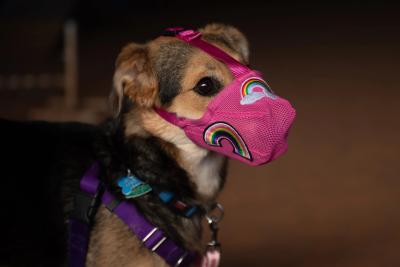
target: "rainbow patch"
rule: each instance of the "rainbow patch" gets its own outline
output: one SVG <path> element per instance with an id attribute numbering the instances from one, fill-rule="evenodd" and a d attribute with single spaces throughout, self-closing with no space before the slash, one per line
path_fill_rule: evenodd
<path id="1" fill-rule="evenodd" d="M 203 136 L 205 143 L 209 145 L 214 146 L 222 147 L 221 141 L 224 139 L 228 140 L 231 144 L 233 148 L 233 153 L 238 155 L 249 160 L 253 160 L 252 159 L 251 155 L 244 141 L 238 132 L 230 125 L 224 122 L 217 122 L 207 127 L 205 131 Z"/>
<path id="2" fill-rule="evenodd" d="M 242 98 L 240 102 L 243 105 L 251 104 L 265 97 L 268 97 L 272 99 L 276 99 L 278 97 L 272 93 L 272 91 L 265 81 L 259 78 L 253 77 L 244 81 L 241 87 L 241 96 Z M 262 90 L 256 90 L 257 88 Z"/>

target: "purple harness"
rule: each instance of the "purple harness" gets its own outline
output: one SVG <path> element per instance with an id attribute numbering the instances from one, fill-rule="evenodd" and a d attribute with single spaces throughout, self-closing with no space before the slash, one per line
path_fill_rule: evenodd
<path id="1" fill-rule="evenodd" d="M 192 263 L 198 255 L 195 252 L 186 250 L 180 247 L 172 240 L 167 237 L 162 230 L 156 227 L 149 222 L 142 216 L 133 203 L 125 201 L 118 201 L 106 188 L 102 188 L 101 184 L 98 178 L 99 172 L 99 167 L 98 163 L 94 163 L 85 173 L 80 182 L 80 189 L 85 193 L 89 195 L 94 202 L 97 199 L 124 222 L 139 240 L 143 241 L 143 245 L 153 252 L 157 253 L 161 257 L 171 266 L 178 267 L 185 267 Z M 69 237 L 68 241 L 69 251 L 68 267 L 84 267 L 85 265 L 90 233 L 90 224 L 79 219 L 71 218 L 69 221 Z M 91 214 L 90 208 L 94 208 L 92 204 L 87 212 Z"/>

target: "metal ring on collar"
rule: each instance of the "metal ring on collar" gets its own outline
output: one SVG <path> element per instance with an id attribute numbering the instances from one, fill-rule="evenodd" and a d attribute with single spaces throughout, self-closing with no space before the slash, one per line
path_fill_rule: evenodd
<path id="1" fill-rule="evenodd" d="M 215 203 L 212 207 L 207 213 L 205 216 L 206 219 L 209 224 L 213 223 L 217 223 L 221 221 L 223 219 L 224 215 L 224 210 L 223 206 L 219 203 Z M 217 209 L 218 213 L 216 214 L 212 214 L 213 211 L 216 211 Z"/>

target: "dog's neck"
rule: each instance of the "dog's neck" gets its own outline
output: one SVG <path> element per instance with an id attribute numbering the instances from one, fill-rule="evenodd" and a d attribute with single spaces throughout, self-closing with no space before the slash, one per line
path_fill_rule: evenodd
<path id="1" fill-rule="evenodd" d="M 214 153 L 205 150 L 192 143 L 185 143 L 181 144 L 175 144 L 179 152 L 179 164 L 189 175 L 192 181 L 196 186 L 196 191 L 201 199 L 206 202 L 214 201 L 218 192 L 220 191 L 222 184 L 221 169 L 223 168 L 225 161 L 224 157 Z"/>
<path id="2" fill-rule="evenodd" d="M 103 155 L 100 160 L 105 166 L 107 171 L 104 175 L 106 184 L 109 188 L 114 188 L 114 194 L 122 196 L 121 192 L 115 187 L 116 179 L 126 174 L 128 168 L 143 181 L 162 190 L 173 192 L 180 200 L 189 205 L 202 206 L 205 210 L 214 202 L 215 198 L 223 183 L 226 162 L 224 158 L 199 148 L 176 133 L 172 133 L 171 139 L 167 141 L 162 134 L 158 136 L 154 134 L 151 135 L 136 123 L 132 125 L 126 124 L 127 120 L 132 123 L 133 117 L 114 125 L 108 131 L 107 140 L 99 143 L 108 144 Z M 166 234 L 188 249 L 200 250 L 202 246 L 201 237 L 201 221 L 203 213 L 197 213 L 191 218 L 186 218 L 177 214 L 166 205 L 160 201 L 156 194 L 151 193 L 129 201 L 133 201 L 146 218 L 152 223 L 161 227 Z M 158 127 L 151 129 L 171 134 L 170 126 L 164 121 L 157 121 L 162 118 L 153 117 L 146 122 L 153 123 Z"/>
<path id="3" fill-rule="evenodd" d="M 187 174 L 167 151 L 170 150 L 169 145 L 158 138 L 149 136 L 131 135 L 126 138 L 121 124 L 113 122 L 105 125 L 106 131 L 105 139 L 99 142 L 103 146 L 100 153 L 97 157 L 104 167 L 104 172 L 102 176 L 107 187 L 118 197 L 124 199 L 120 189 L 116 186 L 118 178 L 126 175 L 128 168 L 140 179 L 154 188 L 163 191 L 173 192 L 178 199 L 190 206 L 198 206 L 203 205 L 196 197 L 196 193 L 194 187 Z M 167 236 L 171 237 L 175 241 L 186 249 L 200 251 L 202 246 L 201 237 L 201 227 L 202 209 L 197 209 L 200 211 L 189 218 L 179 215 L 170 207 L 162 202 L 156 193 L 150 193 L 133 199 L 126 199 L 126 201 L 135 203 L 138 209 L 149 222 L 163 230 Z M 130 232 L 118 227 L 118 231 L 122 235 L 131 236 Z M 95 230 L 99 233 L 105 233 L 108 226 L 100 227 Z M 99 219 L 101 222 L 104 218 Z"/>
<path id="4" fill-rule="evenodd" d="M 168 147 L 167 152 L 174 157 L 181 168 L 186 171 L 191 181 L 195 186 L 195 191 L 199 200 L 207 204 L 215 201 L 217 194 L 221 189 L 224 183 L 225 174 L 227 159 L 222 156 L 204 149 L 195 144 L 187 137 L 182 129 L 169 123 L 160 117 L 153 109 L 148 110 L 142 110 L 140 113 L 136 112 L 128 114 L 129 118 L 125 120 L 126 124 L 125 133 L 128 136 L 132 135 L 155 136 L 172 145 Z M 140 114 L 140 118 L 133 119 L 132 116 L 138 116 L 135 114 Z"/>

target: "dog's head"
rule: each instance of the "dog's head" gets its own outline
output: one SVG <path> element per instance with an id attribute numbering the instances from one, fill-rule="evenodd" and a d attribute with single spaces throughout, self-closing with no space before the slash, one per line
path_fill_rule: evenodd
<path id="1" fill-rule="evenodd" d="M 146 44 L 131 43 L 124 47 L 117 59 L 114 80 L 114 87 L 111 98 L 115 115 L 123 119 L 125 134 L 128 137 L 132 135 L 157 137 L 164 141 L 170 152 L 175 156 L 182 167 L 192 176 L 200 194 L 211 195 L 220 187 L 220 182 L 212 180 L 205 182 L 197 174 L 203 172 L 205 177 L 214 175 L 210 172 L 218 172 L 224 161 L 223 157 L 199 147 L 190 141 L 182 130 L 164 120 L 154 111 L 154 107 L 161 107 L 180 116 L 192 119 L 200 118 L 206 110 L 208 104 L 219 91 L 233 80 L 231 72 L 227 66 L 203 51 L 175 37 L 162 36 Z M 211 24 L 199 30 L 202 34 L 203 39 L 223 50 L 237 60 L 248 65 L 249 55 L 248 42 L 242 33 L 233 27 L 219 24 Z"/>

